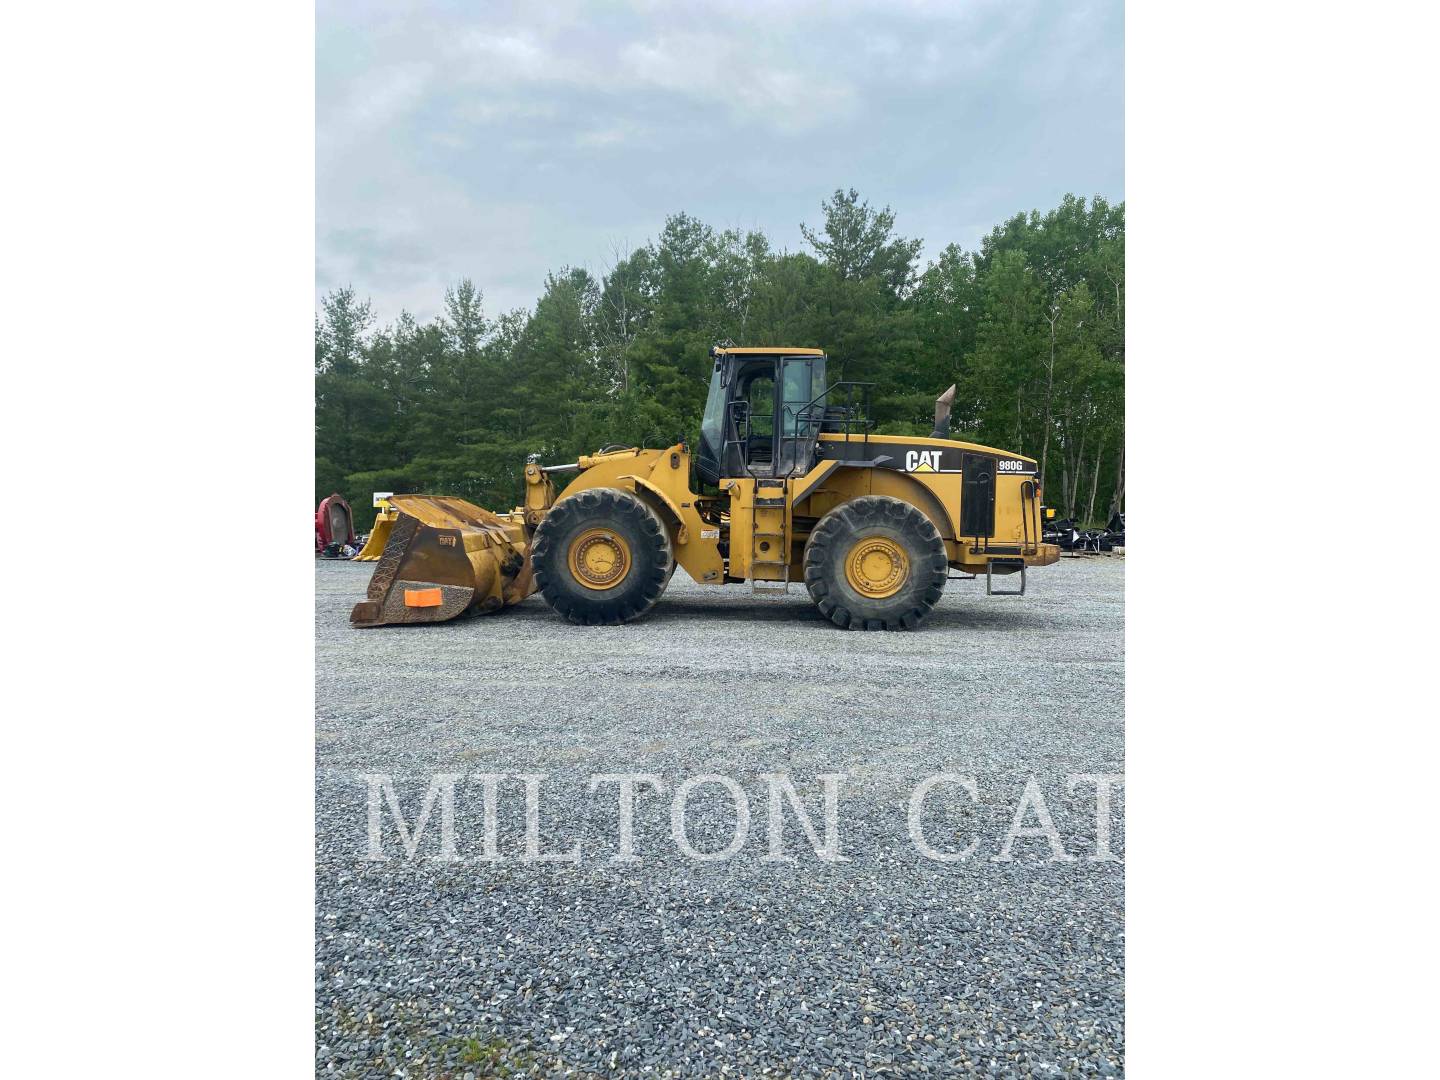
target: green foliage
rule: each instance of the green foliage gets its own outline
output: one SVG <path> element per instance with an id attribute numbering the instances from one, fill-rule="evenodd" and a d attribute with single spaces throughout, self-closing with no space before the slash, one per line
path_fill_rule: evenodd
<path id="1" fill-rule="evenodd" d="M 1051 212 L 1019 214 L 992 230 L 973 253 L 950 244 L 923 270 L 918 264 L 920 241 L 896 236 L 894 211 L 873 208 L 853 190 L 838 190 L 823 204 L 820 224 L 801 226 L 810 252 L 775 251 L 762 233 L 715 229 L 684 213 L 669 217 L 655 242 L 617 256 L 602 278 L 572 267 L 551 274 L 534 309 L 486 316 L 481 290 L 465 279 L 446 292 L 442 316 L 424 325 L 407 314 L 377 331 L 370 305 L 347 287 L 324 297 L 315 330 L 317 500 L 337 489 L 350 501 L 362 532 L 372 519 L 371 490 L 427 491 L 460 496 L 492 508 L 508 508 L 521 497 L 520 465 L 530 452 L 557 464 L 611 443 L 661 445 L 696 434 L 708 382 L 710 346 L 727 339 L 743 345 L 822 346 L 831 357 L 830 378 L 873 382 L 873 415 L 880 432 L 925 435 L 931 430 L 934 397 L 955 382 L 954 434 L 1042 459 L 1046 500 L 1066 515 L 1101 521 L 1123 502 L 1124 370 L 1124 206 L 1068 196 Z"/>

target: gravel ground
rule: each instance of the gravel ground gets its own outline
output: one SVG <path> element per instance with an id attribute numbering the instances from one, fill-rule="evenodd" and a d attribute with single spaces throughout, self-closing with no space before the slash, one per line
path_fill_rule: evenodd
<path id="1" fill-rule="evenodd" d="M 1097 842 L 1095 785 L 1066 789 L 1069 775 L 1123 772 L 1123 557 L 1092 557 L 1032 571 L 1026 598 L 985 597 L 983 581 L 955 581 L 918 633 L 847 633 L 822 620 L 801 589 L 784 598 L 752 597 L 747 586 L 697 587 L 680 571 L 652 615 L 625 628 L 572 628 L 536 597 L 502 614 L 430 627 L 350 630 L 346 616 L 370 577 L 371 565 L 317 561 L 317 1075 L 331 1077 L 642 1076 L 1120 1075 L 1123 1071 L 1123 865 L 1092 860 Z M 732 776 L 749 796 L 749 841 L 728 861 L 700 862 L 683 856 L 669 830 L 675 786 L 702 773 Z M 411 825 L 434 773 L 465 774 L 454 799 L 459 862 L 440 862 L 439 809 L 409 860 L 387 811 L 381 818 L 384 861 L 366 860 L 369 773 L 388 773 Z M 787 808 L 782 839 L 794 862 L 767 861 L 767 773 L 787 773 L 821 828 L 820 773 L 839 773 L 839 862 L 822 861 Z M 480 773 L 539 773 L 542 851 L 583 843 L 579 863 L 523 863 L 525 796 L 519 779 L 498 784 L 499 861 L 484 861 Z M 974 775 L 978 800 L 951 785 L 934 789 L 922 823 L 929 843 L 950 851 L 978 841 L 968 860 L 943 864 L 921 856 L 907 834 L 907 800 L 917 781 L 940 771 Z M 665 791 L 637 794 L 634 863 L 616 863 L 617 786 L 588 791 L 592 773 L 657 773 Z M 705 852 L 723 848 L 736 829 L 736 807 L 720 786 L 697 789 L 686 808 L 689 842 Z M 1010 862 L 994 859 L 1033 776 L 1071 861 L 1055 861 L 1043 835 L 1015 839 Z M 1116 792 L 1111 847 L 1123 855 L 1123 792 Z"/>

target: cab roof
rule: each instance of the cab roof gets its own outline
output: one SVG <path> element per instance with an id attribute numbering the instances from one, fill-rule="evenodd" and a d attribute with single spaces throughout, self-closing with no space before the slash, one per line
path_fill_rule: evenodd
<path id="1" fill-rule="evenodd" d="M 776 355 L 786 355 L 825 356 L 824 350 L 813 348 L 774 347 L 721 347 L 717 346 L 711 351 L 715 355 L 753 356 Z"/>

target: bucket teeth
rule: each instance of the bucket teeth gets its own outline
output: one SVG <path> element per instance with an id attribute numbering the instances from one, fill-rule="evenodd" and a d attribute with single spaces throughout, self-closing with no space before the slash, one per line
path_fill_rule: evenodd
<path id="1" fill-rule="evenodd" d="M 519 602 L 535 591 L 525 526 L 509 515 L 498 515 L 457 498 L 419 495 L 396 496 L 389 499 L 396 512 L 367 590 L 367 598 L 352 609 L 351 621 L 356 627 L 443 622 L 468 612 L 489 613 Z"/>

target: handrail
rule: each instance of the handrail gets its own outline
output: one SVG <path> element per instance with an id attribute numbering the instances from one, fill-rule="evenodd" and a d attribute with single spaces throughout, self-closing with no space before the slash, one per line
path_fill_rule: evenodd
<path id="1" fill-rule="evenodd" d="M 817 415 L 816 406 L 841 388 L 848 388 L 851 392 L 843 408 L 851 412 L 855 411 L 853 390 L 862 389 L 861 416 L 850 416 L 832 421 L 842 429 L 847 446 L 858 425 L 868 448 L 868 434 L 872 427 L 870 391 L 876 384 L 870 381 L 842 380 L 834 383 L 806 404 L 797 408 L 787 403 L 784 407 L 787 421 L 792 412 L 796 420 L 796 438 L 800 438 L 799 426 L 801 422 L 807 425 L 806 437 L 816 438 L 827 421 L 825 414 L 827 406 L 821 407 Z"/>
<path id="2" fill-rule="evenodd" d="M 843 380 L 835 382 L 806 404 L 797 408 L 787 403 L 784 407 L 787 414 L 793 411 L 797 418 L 803 414 L 808 414 L 814 409 L 817 404 L 830 396 L 832 392 L 842 387 L 863 388 L 867 391 L 864 396 L 867 415 L 865 419 L 868 423 L 869 401 L 869 395 L 868 390 L 877 384 L 870 381 Z M 824 421 L 823 409 L 820 415 L 820 423 Z M 807 415 L 806 422 L 815 422 Z M 854 421 L 842 421 L 848 424 Z"/>
<path id="3" fill-rule="evenodd" d="M 775 435 L 773 428 L 774 414 L 755 413 L 747 400 L 737 399 L 726 404 L 726 437 L 723 441 L 721 453 L 722 469 L 730 446 L 745 447 L 742 459 L 746 473 L 750 477 L 758 479 L 750 461 L 749 444 L 752 434 L 752 419 L 772 419 L 772 429 L 771 438 L 773 447 Z M 728 437 L 732 428 L 735 434 L 734 438 Z"/>
<path id="4" fill-rule="evenodd" d="M 755 476 L 749 457 L 748 446 L 753 433 L 753 419 L 769 419 L 773 422 L 771 436 L 774 453 L 772 468 L 779 463 L 781 451 L 787 440 L 808 440 L 813 445 L 825 423 L 830 422 L 841 428 L 847 446 L 853 433 L 862 434 L 867 448 L 869 431 L 874 425 L 871 416 L 870 390 L 877 384 L 869 381 L 841 380 L 832 384 L 804 405 L 782 404 L 782 413 L 755 413 L 747 400 L 738 400 L 726 403 L 726 437 L 722 442 L 722 458 L 730 446 L 745 446 L 744 462 L 747 475 Z M 843 407 L 849 415 L 844 418 L 827 421 L 826 406 L 819 405 L 841 388 L 852 391 Z M 855 390 L 863 391 L 858 407 L 854 400 Z"/>
<path id="5" fill-rule="evenodd" d="M 867 392 L 864 396 L 864 401 L 866 416 L 861 419 L 848 419 L 836 422 L 841 424 L 869 423 L 869 396 L 868 389 L 876 384 L 872 382 L 863 382 L 846 380 L 835 383 L 805 405 L 797 407 L 788 403 L 783 406 L 787 415 L 792 414 L 799 418 L 803 416 L 806 423 L 825 423 L 823 408 L 816 419 L 813 410 L 823 400 L 829 397 L 832 392 L 842 387 L 864 388 Z"/>
<path id="6" fill-rule="evenodd" d="M 873 387 L 876 383 L 868 381 L 842 380 L 834 383 L 829 387 L 818 395 L 807 404 L 803 409 L 809 409 L 826 397 L 834 390 L 842 386 L 861 387 Z"/>
<path id="7" fill-rule="evenodd" d="M 1033 481 L 1024 480 L 1021 485 L 1022 550 L 1023 554 L 1033 554 L 1033 546 L 1031 538 L 1031 509 L 1035 501 L 1035 493 L 1036 487 Z"/>

